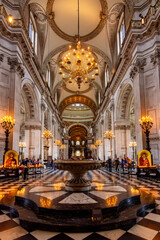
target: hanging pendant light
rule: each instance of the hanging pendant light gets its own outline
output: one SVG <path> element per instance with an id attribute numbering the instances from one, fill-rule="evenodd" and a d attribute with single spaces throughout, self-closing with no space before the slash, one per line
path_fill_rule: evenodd
<path id="1" fill-rule="evenodd" d="M 73 45 L 69 45 L 69 50 L 63 54 L 61 59 L 59 62 L 59 73 L 62 77 L 63 81 L 66 83 L 72 84 L 76 82 L 78 86 L 78 90 L 79 88 L 80 90 L 82 82 L 84 84 L 92 83 L 99 74 L 98 69 L 98 63 L 97 63 L 95 54 L 90 51 L 90 47 L 84 48 L 82 48 L 80 40 L 80 36 L 79 32 L 80 28 L 79 21 L 79 0 L 78 1 L 78 41 L 76 45 L 73 49 Z"/>

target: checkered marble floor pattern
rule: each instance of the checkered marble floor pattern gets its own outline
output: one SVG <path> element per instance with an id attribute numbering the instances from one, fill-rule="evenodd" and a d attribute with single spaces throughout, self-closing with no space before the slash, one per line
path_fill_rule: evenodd
<path id="1" fill-rule="evenodd" d="M 137 218 L 137 224 L 129 229 L 118 229 L 109 231 L 84 233 L 66 233 L 50 232 L 37 230 L 30 232 L 28 232 L 23 228 L 19 225 L 19 219 L 15 216 L 4 210 L 0 210 L 0 240 L 10 240 L 14 239 L 19 240 L 35 240 L 33 239 L 44 240 L 50 239 L 57 240 L 116 240 L 160 240 L 160 181 L 152 179 L 139 179 L 134 175 L 123 174 L 114 172 L 110 173 L 105 169 L 103 169 L 95 172 L 103 179 L 110 177 L 113 181 L 117 181 L 123 185 L 138 186 L 136 187 L 142 188 L 146 191 L 148 191 L 155 197 L 157 206 L 155 210 L 151 209 L 146 212 L 145 216 Z M 29 176 L 28 180 L 24 181 L 23 179 L 16 180 L 12 179 L 0 179 L 0 194 L 8 194 L 13 191 L 17 190 L 19 186 L 25 186 L 34 184 L 45 180 L 46 179 L 54 177 L 54 178 L 62 178 L 68 174 L 68 173 L 56 170 L 56 171 L 46 169 L 41 175 L 37 175 L 36 178 L 33 176 Z"/>

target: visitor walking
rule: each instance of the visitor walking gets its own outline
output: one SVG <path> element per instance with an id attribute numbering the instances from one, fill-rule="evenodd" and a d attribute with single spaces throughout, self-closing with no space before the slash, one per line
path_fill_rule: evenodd
<path id="1" fill-rule="evenodd" d="M 112 161 L 110 157 L 108 157 L 108 164 L 109 172 L 112 172 Z"/>
<path id="2" fill-rule="evenodd" d="M 118 158 L 115 160 L 116 172 L 119 171 L 119 158 Z"/>

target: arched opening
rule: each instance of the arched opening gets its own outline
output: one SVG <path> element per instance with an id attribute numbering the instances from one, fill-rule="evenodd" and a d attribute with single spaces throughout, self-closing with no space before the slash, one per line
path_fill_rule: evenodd
<path id="1" fill-rule="evenodd" d="M 115 126 L 116 138 L 116 152 L 120 154 L 121 157 L 125 157 L 127 156 L 131 158 L 132 157 L 131 150 L 129 146 L 129 142 L 134 140 L 135 142 L 135 122 L 134 107 L 134 103 L 133 90 L 132 86 L 128 83 L 123 85 L 122 86 L 119 95 L 117 103 L 116 120 Z"/>
<path id="2" fill-rule="evenodd" d="M 22 88 L 21 100 L 20 117 L 21 115 L 20 129 L 20 133 L 19 140 L 26 143 L 26 147 L 27 148 L 23 149 L 22 158 L 28 156 L 26 157 L 33 158 L 39 158 L 40 152 L 40 148 L 39 144 L 41 136 L 41 125 L 39 117 L 39 106 L 38 102 L 37 95 L 33 87 L 30 83 L 25 83 Z"/>
<path id="3" fill-rule="evenodd" d="M 75 123 L 69 130 L 69 149 L 68 154 L 69 152 L 69 158 L 73 158 L 80 159 L 86 158 L 88 157 L 87 148 L 87 137 L 88 133 L 86 128 L 83 126 L 79 124 L 75 125 Z"/>

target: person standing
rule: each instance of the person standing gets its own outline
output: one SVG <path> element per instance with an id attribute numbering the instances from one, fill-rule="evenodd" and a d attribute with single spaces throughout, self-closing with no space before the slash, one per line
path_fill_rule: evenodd
<path id="1" fill-rule="evenodd" d="M 115 160 L 116 172 L 119 171 L 119 158 L 118 158 Z"/>
<path id="2" fill-rule="evenodd" d="M 112 172 L 112 161 L 110 157 L 108 159 L 108 164 L 109 172 Z"/>
<path id="3" fill-rule="evenodd" d="M 122 158 L 121 162 L 121 166 L 124 174 L 124 172 L 125 160 Z"/>

